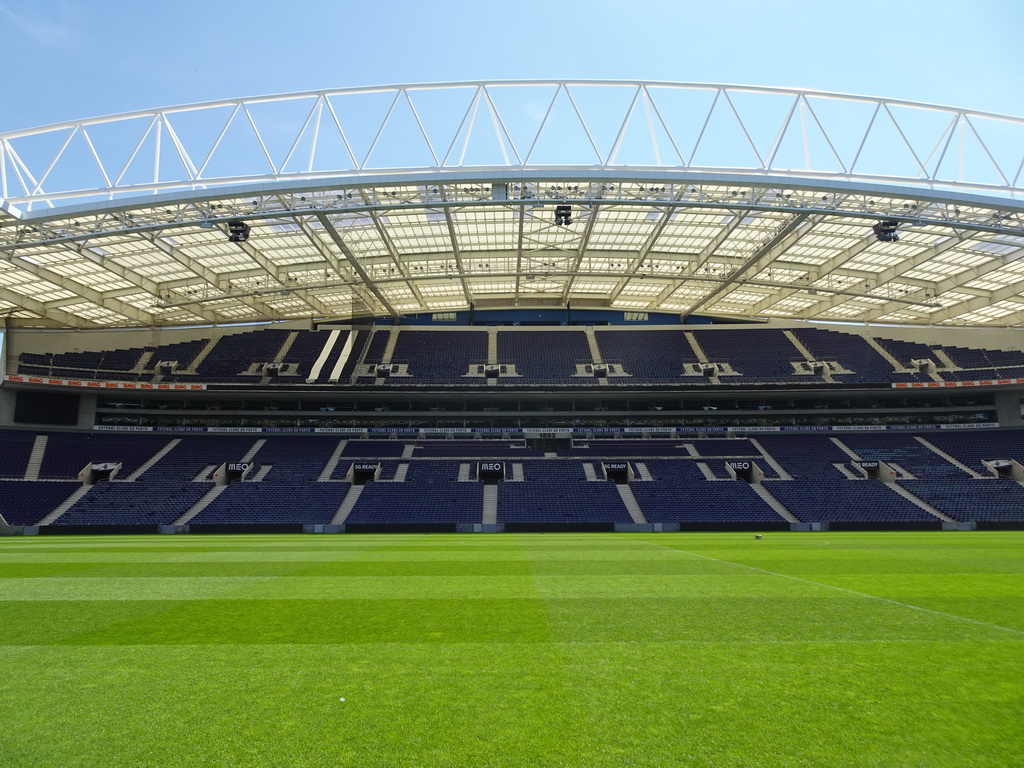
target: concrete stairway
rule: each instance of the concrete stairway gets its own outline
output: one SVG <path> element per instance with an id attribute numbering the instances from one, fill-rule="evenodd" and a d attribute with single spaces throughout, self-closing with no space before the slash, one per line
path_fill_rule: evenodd
<path id="1" fill-rule="evenodd" d="M 363 485 L 352 485 L 343 499 L 331 521 L 331 525 L 340 525 L 344 523 L 354 507 L 365 486 Z"/>
<path id="2" fill-rule="evenodd" d="M 906 368 L 892 355 L 879 344 L 874 338 L 865 336 L 865 339 L 871 347 L 892 365 L 894 372 L 901 373 L 916 372 L 912 369 Z"/>
<path id="3" fill-rule="evenodd" d="M 193 360 L 186 370 L 178 372 L 180 373 L 195 373 L 198 371 L 198 367 L 212 351 L 220 339 L 215 338 L 211 338 L 208 342 Z"/>
<path id="4" fill-rule="evenodd" d="M 317 478 L 317 482 L 326 482 L 330 481 L 335 470 L 340 461 L 343 452 L 349 441 L 343 438 L 338 444 Z"/>
<path id="5" fill-rule="evenodd" d="M 86 495 L 93 486 L 83 485 L 69 496 L 68 498 L 37 523 L 37 525 L 49 525 L 53 523 L 79 500 Z"/>
<path id="6" fill-rule="evenodd" d="M 645 462 L 636 462 L 635 466 L 637 478 L 642 481 L 653 481 L 654 479 Z"/>
<path id="7" fill-rule="evenodd" d="M 497 524 L 498 491 L 497 484 L 484 484 L 483 489 L 482 518 L 482 524 Z"/>
<path id="8" fill-rule="evenodd" d="M 313 383 L 319 378 L 326 363 L 337 342 L 341 332 L 338 330 L 331 330 L 324 345 L 316 359 L 310 372 L 306 379 L 307 383 Z"/>
<path id="9" fill-rule="evenodd" d="M 335 383 L 339 381 L 342 371 L 350 358 L 355 341 L 355 333 L 349 333 L 344 344 L 338 359 L 335 364 L 329 376 L 329 381 Z"/>
<path id="10" fill-rule="evenodd" d="M 619 494 L 634 523 L 639 524 L 647 524 L 648 522 L 628 483 L 615 484 Z"/>
<path id="11" fill-rule="evenodd" d="M 24 476 L 24 480 L 38 480 L 41 466 L 44 457 L 48 439 L 48 435 L 36 435 L 30 456 L 28 460 Z"/>
<path id="12" fill-rule="evenodd" d="M 947 462 L 957 467 L 975 479 L 988 479 L 987 476 L 982 475 L 970 467 L 964 464 L 949 454 L 943 451 L 924 438 L 915 436 L 915 440 Z"/>
<path id="13" fill-rule="evenodd" d="M 778 500 L 770 493 L 769 489 L 762 484 L 751 484 L 751 487 L 757 495 L 761 497 L 770 507 L 786 520 L 791 523 L 797 523 L 801 522 Z"/>
<path id="14" fill-rule="evenodd" d="M 165 446 L 142 465 L 123 480 L 125 482 L 134 482 L 145 472 L 157 463 L 175 447 L 181 442 L 181 438 L 176 438 L 169 441 Z"/>
<path id="15" fill-rule="evenodd" d="M 276 361 L 281 362 L 286 357 L 292 346 L 298 337 L 299 333 L 298 331 L 291 331 L 280 348 L 274 358 Z"/>
<path id="16" fill-rule="evenodd" d="M 793 478 L 784 467 L 783 467 L 769 454 L 757 440 L 753 438 L 749 438 L 749 442 L 758 450 L 766 464 L 768 464 L 778 475 L 780 479 L 787 480 L 792 480 Z"/>
<path id="17" fill-rule="evenodd" d="M 887 483 L 884 485 L 903 497 L 923 510 L 928 512 L 937 518 L 945 522 L 956 522 L 953 518 L 940 511 L 897 483 Z"/>
<path id="18" fill-rule="evenodd" d="M 488 329 L 487 364 L 493 365 L 498 364 L 498 358 L 497 354 L 498 350 L 497 339 L 498 328 L 494 327 L 489 327 Z"/>
<path id="19" fill-rule="evenodd" d="M 601 363 L 603 362 L 598 344 L 597 343 L 594 328 L 588 326 L 585 330 L 585 335 L 591 355 L 592 359 L 594 363 Z"/>
<path id="20" fill-rule="evenodd" d="M 186 512 L 173 522 L 174 525 L 182 525 L 186 524 L 210 504 L 215 499 L 229 487 L 228 485 L 215 485 Z"/>
<path id="21" fill-rule="evenodd" d="M 390 333 L 388 341 L 382 356 L 382 363 L 387 365 L 391 363 L 394 350 L 397 344 L 398 337 L 400 330 L 392 328 L 389 333 Z"/>

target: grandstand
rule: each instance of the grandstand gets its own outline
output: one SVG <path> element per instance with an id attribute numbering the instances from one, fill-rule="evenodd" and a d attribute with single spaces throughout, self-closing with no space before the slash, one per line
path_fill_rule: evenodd
<path id="1" fill-rule="evenodd" d="M 197 136 L 176 133 L 173 163 L 137 129 L 156 120 L 170 132 L 184 113 L 246 108 L 247 101 L 177 107 L 50 126 L 1 136 L 0 313 L 5 316 L 0 416 L 2 530 L 7 533 L 282 531 L 422 531 L 950 529 L 1024 527 L 1024 310 L 1022 190 L 1000 147 L 953 126 L 994 121 L 1024 133 L 1024 120 L 929 105 L 784 89 L 567 81 L 357 89 L 266 97 L 259 104 L 307 101 L 312 110 L 283 157 L 247 156 L 239 131 L 263 143 L 259 118 L 222 124 L 213 154 L 237 141 L 231 174 L 204 176 Z M 823 117 L 810 138 L 787 118 L 754 165 L 703 162 L 700 143 L 685 157 L 676 138 L 718 115 L 673 113 L 666 105 L 676 94 L 753 92 L 817 115 L 825 103 L 882 109 L 898 127 L 919 111 L 951 122 L 937 145 L 912 148 L 921 168 L 908 176 L 846 156 Z M 481 150 L 480 103 L 503 125 L 498 91 L 547 87 L 553 100 L 617 89 L 651 106 L 648 112 L 573 113 L 589 137 L 619 132 L 613 147 L 592 142 L 595 164 L 546 164 L 530 153 L 549 136 L 581 127 L 545 121 L 527 143 L 499 131 L 499 152 Z M 376 129 L 379 142 L 360 159 L 322 151 L 348 101 L 373 90 L 411 107 L 442 91 L 467 103 L 461 132 L 449 136 Z M 76 142 L 115 129 L 155 171 L 146 179 L 94 148 L 103 184 L 68 169 Z M 388 151 L 424 143 L 423 163 L 394 167 Z M 647 119 L 649 140 L 621 139 Z M 887 140 L 868 124 L 860 146 Z M 946 162 L 953 142 L 962 144 L 959 167 Z M 997 171 L 971 165 L 980 152 Z M 300 145 L 309 162 L 293 162 Z"/>

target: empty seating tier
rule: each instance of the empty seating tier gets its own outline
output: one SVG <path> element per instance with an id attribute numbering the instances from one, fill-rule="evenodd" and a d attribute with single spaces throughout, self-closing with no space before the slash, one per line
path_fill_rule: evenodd
<path id="1" fill-rule="evenodd" d="M 313 381 L 321 385 L 372 386 L 381 383 L 375 367 L 386 362 L 395 367 L 390 385 L 481 386 L 487 364 L 498 365 L 500 385 L 591 387 L 598 382 L 593 367 L 597 362 L 609 366 L 601 384 L 612 387 L 686 385 L 873 383 L 984 380 L 1024 375 L 1024 353 L 1018 350 L 976 349 L 860 335 L 818 328 L 699 328 L 692 326 L 641 329 L 594 328 L 591 346 L 585 329 L 522 328 L 501 330 L 388 327 L 370 330 L 326 328 L 322 330 L 271 328 L 227 334 L 217 339 L 197 339 L 138 348 L 80 352 L 21 352 L 17 372 L 23 375 L 133 381 L 225 383 L 268 386 L 262 364 L 275 361 L 282 367 L 271 383 L 276 386 Z M 914 360 L 931 360 L 932 371 L 916 371 Z M 700 363 L 718 363 L 716 375 L 705 375 Z M 828 370 L 815 372 L 809 362 L 828 362 Z M 175 363 L 172 370 L 159 363 Z"/>
<path id="2" fill-rule="evenodd" d="M 799 522 L 936 523 L 942 515 L 957 521 L 1024 524 L 1024 485 L 1008 477 L 997 478 L 985 461 L 1024 459 L 1024 430 L 952 433 L 842 433 L 835 439 L 819 434 L 764 434 L 755 439 L 635 440 L 592 441 L 554 455 L 507 440 L 348 440 L 330 435 L 224 435 L 92 434 L 7 430 L 0 433 L 8 479 L 0 479 L 4 518 L 12 525 L 33 525 L 44 519 L 52 526 L 191 524 L 328 524 L 345 509 L 345 525 L 436 525 L 479 524 L 487 517 L 496 523 L 561 525 L 631 523 L 641 515 L 650 523 L 721 525 Z M 121 465 L 115 479 L 86 486 L 74 481 L 79 471 L 94 461 Z M 765 472 L 761 489 L 756 488 L 725 469 L 728 461 L 751 461 Z M 883 461 L 898 472 L 893 483 L 867 478 L 855 459 Z M 626 460 L 630 469 L 628 490 L 605 478 L 603 461 Z M 485 459 L 503 462 L 505 477 L 489 488 L 475 470 Z M 234 482 L 220 486 L 212 473 L 223 465 L 245 462 Z M 350 469 L 356 464 L 380 465 L 374 475 L 353 478 Z"/>

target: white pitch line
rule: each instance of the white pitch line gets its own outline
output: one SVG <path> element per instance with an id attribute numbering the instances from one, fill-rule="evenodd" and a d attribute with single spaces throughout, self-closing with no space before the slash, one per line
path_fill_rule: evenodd
<path id="1" fill-rule="evenodd" d="M 831 589 L 857 596 L 876 600 L 909 609 L 941 617 L 965 622 L 1007 632 L 1024 637 L 1024 631 L 967 617 L 935 610 L 834 585 L 802 578 L 753 566 L 695 553 L 688 550 L 669 547 L 642 539 L 637 539 L 645 544 L 699 558 L 743 568 L 774 576 L 788 579 L 803 583 Z"/>

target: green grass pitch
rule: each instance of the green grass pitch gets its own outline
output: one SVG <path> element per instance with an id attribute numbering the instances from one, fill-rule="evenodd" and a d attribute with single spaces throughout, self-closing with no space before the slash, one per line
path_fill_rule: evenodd
<path id="1" fill-rule="evenodd" d="M 346 766 L 399 768 L 561 766 L 923 766 L 1024 766 L 1024 532 L 772 533 L 759 541 L 751 534 L 594 534 L 41 537 L 0 539 L 0 766 Z"/>

